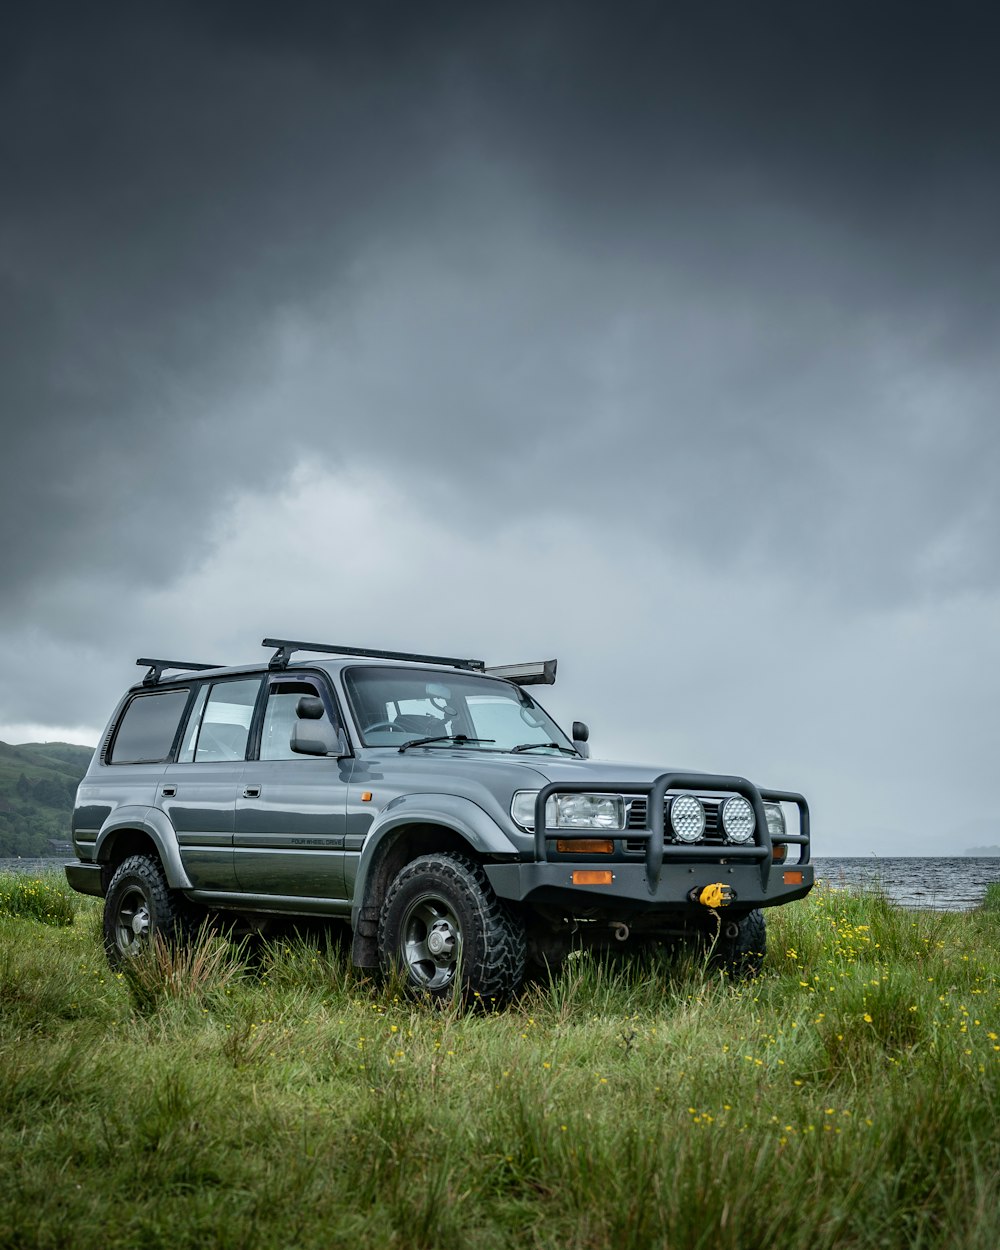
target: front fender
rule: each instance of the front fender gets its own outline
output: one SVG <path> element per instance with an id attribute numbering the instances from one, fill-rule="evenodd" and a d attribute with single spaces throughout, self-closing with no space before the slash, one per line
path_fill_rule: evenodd
<path id="1" fill-rule="evenodd" d="M 94 858 L 99 862 L 107 862 L 119 834 L 129 831 L 137 831 L 147 836 L 153 842 L 162 864 L 168 885 L 176 889 L 189 889 L 193 887 L 182 863 L 175 832 L 171 823 L 163 811 L 154 806 L 118 806 L 101 828 L 95 843 Z"/>
<path id="2" fill-rule="evenodd" d="M 352 924 L 357 927 L 360 909 L 366 892 L 368 876 L 381 848 L 399 827 L 418 825 L 437 825 L 458 834 L 469 846 L 471 850 L 483 855 L 518 856 L 520 849 L 488 813 L 469 799 L 453 795 L 425 793 L 417 793 L 395 797 L 375 818 L 366 836 L 358 865 L 353 898 Z"/>

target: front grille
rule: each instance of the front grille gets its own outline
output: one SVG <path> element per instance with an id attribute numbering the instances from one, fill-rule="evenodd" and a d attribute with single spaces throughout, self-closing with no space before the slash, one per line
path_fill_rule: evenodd
<path id="1" fill-rule="evenodd" d="M 721 802 L 702 798 L 706 821 L 705 832 L 700 842 L 693 845 L 726 845 L 720 817 Z M 647 799 L 638 798 L 631 801 L 628 805 L 626 820 L 626 829 L 646 829 Z M 646 840 L 626 837 L 624 841 L 625 852 L 644 853 L 646 848 Z M 664 801 L 664 824 L 665 840 L 669 842 L 675 841 L 669 821 L 669 798 Z"/>

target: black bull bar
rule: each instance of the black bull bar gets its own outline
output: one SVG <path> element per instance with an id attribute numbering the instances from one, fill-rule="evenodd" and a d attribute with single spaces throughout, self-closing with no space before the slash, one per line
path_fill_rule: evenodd
<path id="1" fill-rule="evenodd" d="M 798 864 L 808 863 L 810 840 L 808 803 L 802 795 L 794 792 L 758 788 L 743 777 L 667 771 L 650 783 L 576 782 L 552 782 L 540 790 L 535 801 L 535 857 L 538 862 L 547 862 L 547 839 L 589 839 L 595 836 L 596 829 L 548 829 L 545 824 L 545 810 L 548 799 L 557 794 L 574 793 L 614 794 L 647 797 L 646 828 L 621 830 L 618 835 L 646 842 L 645 863 L 649 893 L 655 893 L 659 883 L 664 858 L 680 862 L 691 862 L 748 860 L 760 862 L 762 891 L 766 892 L 773 859 L 772 841 L 763 805 L 764 801 L 794 803 L 798 808 L 800 825 L 798 834 L 786 833 L 779 841 L 800 846 Z M 741 795 L 751 803 L 756 818 L 755 845 L 682 844 L 665 841 L 665 799 L 669 791 L 704 793 L 728 792 Z"/>

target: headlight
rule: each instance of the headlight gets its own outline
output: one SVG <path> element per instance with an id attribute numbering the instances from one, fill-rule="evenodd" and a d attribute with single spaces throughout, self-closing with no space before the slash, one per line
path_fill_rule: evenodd
<path id="1" fill-rule="evenodd" d="M 624 805 L 622 797 L 617 795 L 583 794 L 554 795 L 546 807 L 546 821 L 551 827 L 572 828 L 620 829 L 624 826 Z"/>
<path id="2" fill-rule="evenodd" d="M 741 796 L 736 795 L 727 799 L 722 806 L 722 821 L 727 842 L 744 845 L 752 841 L 755 828 L 755 819 L 752 804 Z"/>
<path id="3" fill-rule="evenodd" d="M 786 828 L 783 812 L 780 804 L 764 802 L 764 808 L 769 832 L 772 842 L 785 836 Z"/>
<path id="4" fill-rule="evenodd" d="M 620 795 L 592 794 L 556 794 L 546 802 L 546 828 L 579 829 L 620 829 L 624 827 L 624 801 Z M 538 791 L 518 791 L 513 797 L 510 810 L 513 821 L 524 829 L 534 829 L 535 806 Z"/>
<path id="5" fill-rule="evenodd" d="M 682 795 L 671 802 L 670 815 L 670 822 L 677 840 L 686 843 L 693 843 L 699 841 L 704 833 L 706 821 L 704 807 L 694 795 Z"/>

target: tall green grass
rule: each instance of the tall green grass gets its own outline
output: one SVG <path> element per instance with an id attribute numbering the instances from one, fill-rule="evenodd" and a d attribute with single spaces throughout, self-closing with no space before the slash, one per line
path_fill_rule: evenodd
<path id="1" fill-rule="evenodd" d="M 589 957 L 572 958 L 551 985 L 534 986 L 504 1013 L 472 1015 L 409 1000 L 396 983 L 374 984 L 353 969 L 337 941 L 287 937 L 250 950 L 207 935 L 181 956 L 155 949 L 121 976 L 108 972 L 100 946 L 99 902 L 83 899 L 73 925 L 55 927 L 23 915 L 0 919 L 0 1246 L 145 1247 L 585 1247 L 994 1247 L 1000 1240 L 1000 908 L 962 914 L 902 912 L 878 896 L 826 890 L 770 914 L 770 948 L 763 977 L 739 986 L 709 971 L 700 958 L 647 955 L 624 967 Z"/>
<path id="2" fill-rule="evenodd" d="M 981 910 L 987 911 L 1000 912 L 1000 882 L 991 883 L 987 888 L 984 899 L 981 905 Z"/>
<path id="3" fill-rule="evenodd" d="M 32 918 L 49 924 L 67 925 L 72 923 L 78 909 L 80 896 L 70 889 L 66 882 L 51 874 L 36 876 L 0 871 L 0 917 L 21 917 Z"/>

